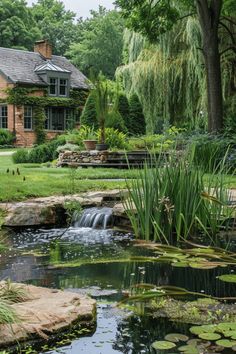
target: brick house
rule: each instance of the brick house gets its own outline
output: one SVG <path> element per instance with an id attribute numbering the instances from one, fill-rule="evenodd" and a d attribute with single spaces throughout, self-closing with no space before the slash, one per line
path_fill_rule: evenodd
<path id="1" fill-rule="evenodd" d="M 0 48 L 0 128 L 7 129 L 15 134 L 15 146 L 32 146 L 36 141 L 36 132 L 37 118 L 34 114 L 37 106 L 43 111 L 44 118 L 43 123 L 47 139 L 51 139 L 68 128 L 74 126 L 79 119 L 80 112 L 86 99 L 89 89 L 86 77 L 64 57 L 52 55 L 52 48 L 48 41 L 41 40 L 35 43 L 34 52 L 4 48 Z"/>

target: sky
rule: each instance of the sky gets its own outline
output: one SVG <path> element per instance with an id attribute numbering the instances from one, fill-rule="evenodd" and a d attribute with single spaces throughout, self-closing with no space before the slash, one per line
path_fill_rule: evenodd
<path id="1" fill-rule="evenodd" d="M 61 0 L 64 2 L 66 9 L 68 9 L 74 11 L 77 15 L 77 17 L 84 17 L 84 18 L 88 17 L 91 9 L 97 10 L 99 5 L 101 5 L 107 8 L 107 9 L 111 9 L 115 6 L 112 4 L 114 0 Z M 29 5 L 30 5 L 37 2 L 37 0 L 27 0 Z"/>

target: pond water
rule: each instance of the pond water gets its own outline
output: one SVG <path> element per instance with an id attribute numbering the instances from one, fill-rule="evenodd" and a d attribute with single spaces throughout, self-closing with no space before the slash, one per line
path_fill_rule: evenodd
<path id="1" fill-rule="evenodd" d="M 171 322 L 165 319 L 156 319 L 135 315 L 128 311 L 119 309 L 116 305 L 117 301 L 121 300 L 132 285 L 141 282 L 150 283 L 158 285 L 174 285 L 187 288 L 189 290 L 208 293 L 217 296 L 229 296 L 234 293 L 234 286 L 217 280 L 215 276 L 225 273 L 225 269 L 201 270 L 185 268 L 174 268 L 166 264 L 129 262 L 128 258 L 132 255 L 146 255 L 151 252 L 134 246 L 131 235 L 109 230 L 97 230 L 89 228 L 72 227 L 68 229 L 54 229 L 20 230 L 9 233 L 9 239 L 10 251 L 2 255 L 0 266 L 0 278 L 5 279 L 9 278 L 13 281 L 27 283 L 39 286 L 63 289 L 76 292 L 89 294 L 98 301 L 98 319 L 95 333 L 75 340 L 70 344 L 60 348 L 47 351 L 47 353 L 70 353 L 103 354 L 124 353 L 129 354 L 154 353 L 150 348 L 151 343 L 156 340 L 162 340 L 166 334 L 175 332 L 188 333 L 188 326 Z"/>

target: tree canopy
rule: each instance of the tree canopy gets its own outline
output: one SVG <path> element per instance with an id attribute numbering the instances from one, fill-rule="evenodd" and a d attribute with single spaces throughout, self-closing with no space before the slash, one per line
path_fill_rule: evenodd
<path id="1" fill-rule="evenodd" d="M 26 5 L 26 1 L 22 0 L 0 0 L 0 46 L 3 47 L 19 48 L 24 49 L 32 49 L 34 42 L 41 38 L 41 32 L 38 27 L 33 18 L 32 14 L 30 10 Z"/>
<path id="2" fill-rule="evenodd" d="M 42 39 L 48 39 L 52 44 L 54 49 L 54 53 L 58 55 L 64 55 L 66 51 L 69 47 L 72 42 L 77 39 L 76 24 L 74 23 L 76 15 L 74 12 L 65 9 L 65 6 L 62 1 L 54 0 L 38 0 L 38 2 L 32 6 L 32 14 L 36 23 L 42 34 Z"/>
<path id="3" fill-rule="evenodd" d="M 220 26 L 225 18 L 220 19 L 225 13 L 226 15 L 235 10 L 235 2 L 231 0 L 209 0 L 198 0 L 194 2 L 188 0 L 172 1 L 166 2 L 165 0 L 153 1 L 146 0 L 142 1 L 138 0 L 117 0 L 116 4 L 121 7 L 123 16 L 126 20 L 127 26 L 145 36 L 152 42 L 158 43 L 160 35 L 169 31 L 182 20 L 189 16 L 194 16 L 198 19 L 201 31 L 201 45 L 205 64 L 208 100 L 208 125 L 209 131 L 217 131 L 222 129 L 223 121 L 223 112 L 222 93 L 221 72 L 220 59 L 221 55 L 219 47 L 219 32 Z M 224 49 L 224 51 L 232 50 L 235 51 L 235 45 L 233 33 L 228 29 L 228 34 L 233 42 L 231 47 Z"/>
<path id="4" fill-rule="evenodd" d="M 104 8 L 100 6 L 98 11 L 91 11 L 91 18 L 78 22 L 78 38 L 71 46 L 67 54 L 71 58 L 72 62 L 80 68 L 87 76 L 92 71 L 94 75 L 98 75 L 101 71 L 107 78 L 114 78 L 115 70 L 122 62 L 122 54 L 123 40 L 124 22 L 117 11 L 108 11 Z"/>

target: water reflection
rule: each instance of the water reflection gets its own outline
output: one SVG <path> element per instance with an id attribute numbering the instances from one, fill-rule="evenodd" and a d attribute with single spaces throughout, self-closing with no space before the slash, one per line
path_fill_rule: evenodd
<path id="1" fill-rule="evenodd" d="M 130 289 L 132 285 L 141 282 L 150 283 L 158 285 L 175 285 L 199 292 L 203 291 L 216 296 L 229 296 L 234 295 L 234 284 L 224 283 L 216 279 L 218 275 L 230 271 L 225 269 L 201 270 L 186 268 L 174 268 L 167 264 L 129 262 L 130 257 L 138 255 L 146 255 L 152 252 L 134 246 L 129 234 L 125 235 L 109 230 L 94 230 L 86 228 L 69 228 L 68 230 L 62 229 L 44 230 L 44 229 L 20 231 L 12 236 L 11 241 L 14 251 L 2 256 L 0 267 L 0 279 L 9 278 L 18 282 L 25 282 L 40 286 L 59 288 L 77 292 L 88 293 L 105 303 L 99 305 L 97 332 L 91 337 L 85 337 L 75 341 L 69 346 L 63 348 L 62 353 L 112 354 L 117 353 L 137 354 L 144 353 L 151 353 L 150 345 L 154 340 L 163 339 L 164 335 L 171 332 L 185 331 L 185 327 L 174 324 L 166 320 L 156 320 L 134 316 L 130 316 L 120 311 L 113 305 L 123 297 L 122 291 Z M 123 262 L 117 263 L 117 259 Z"/>

